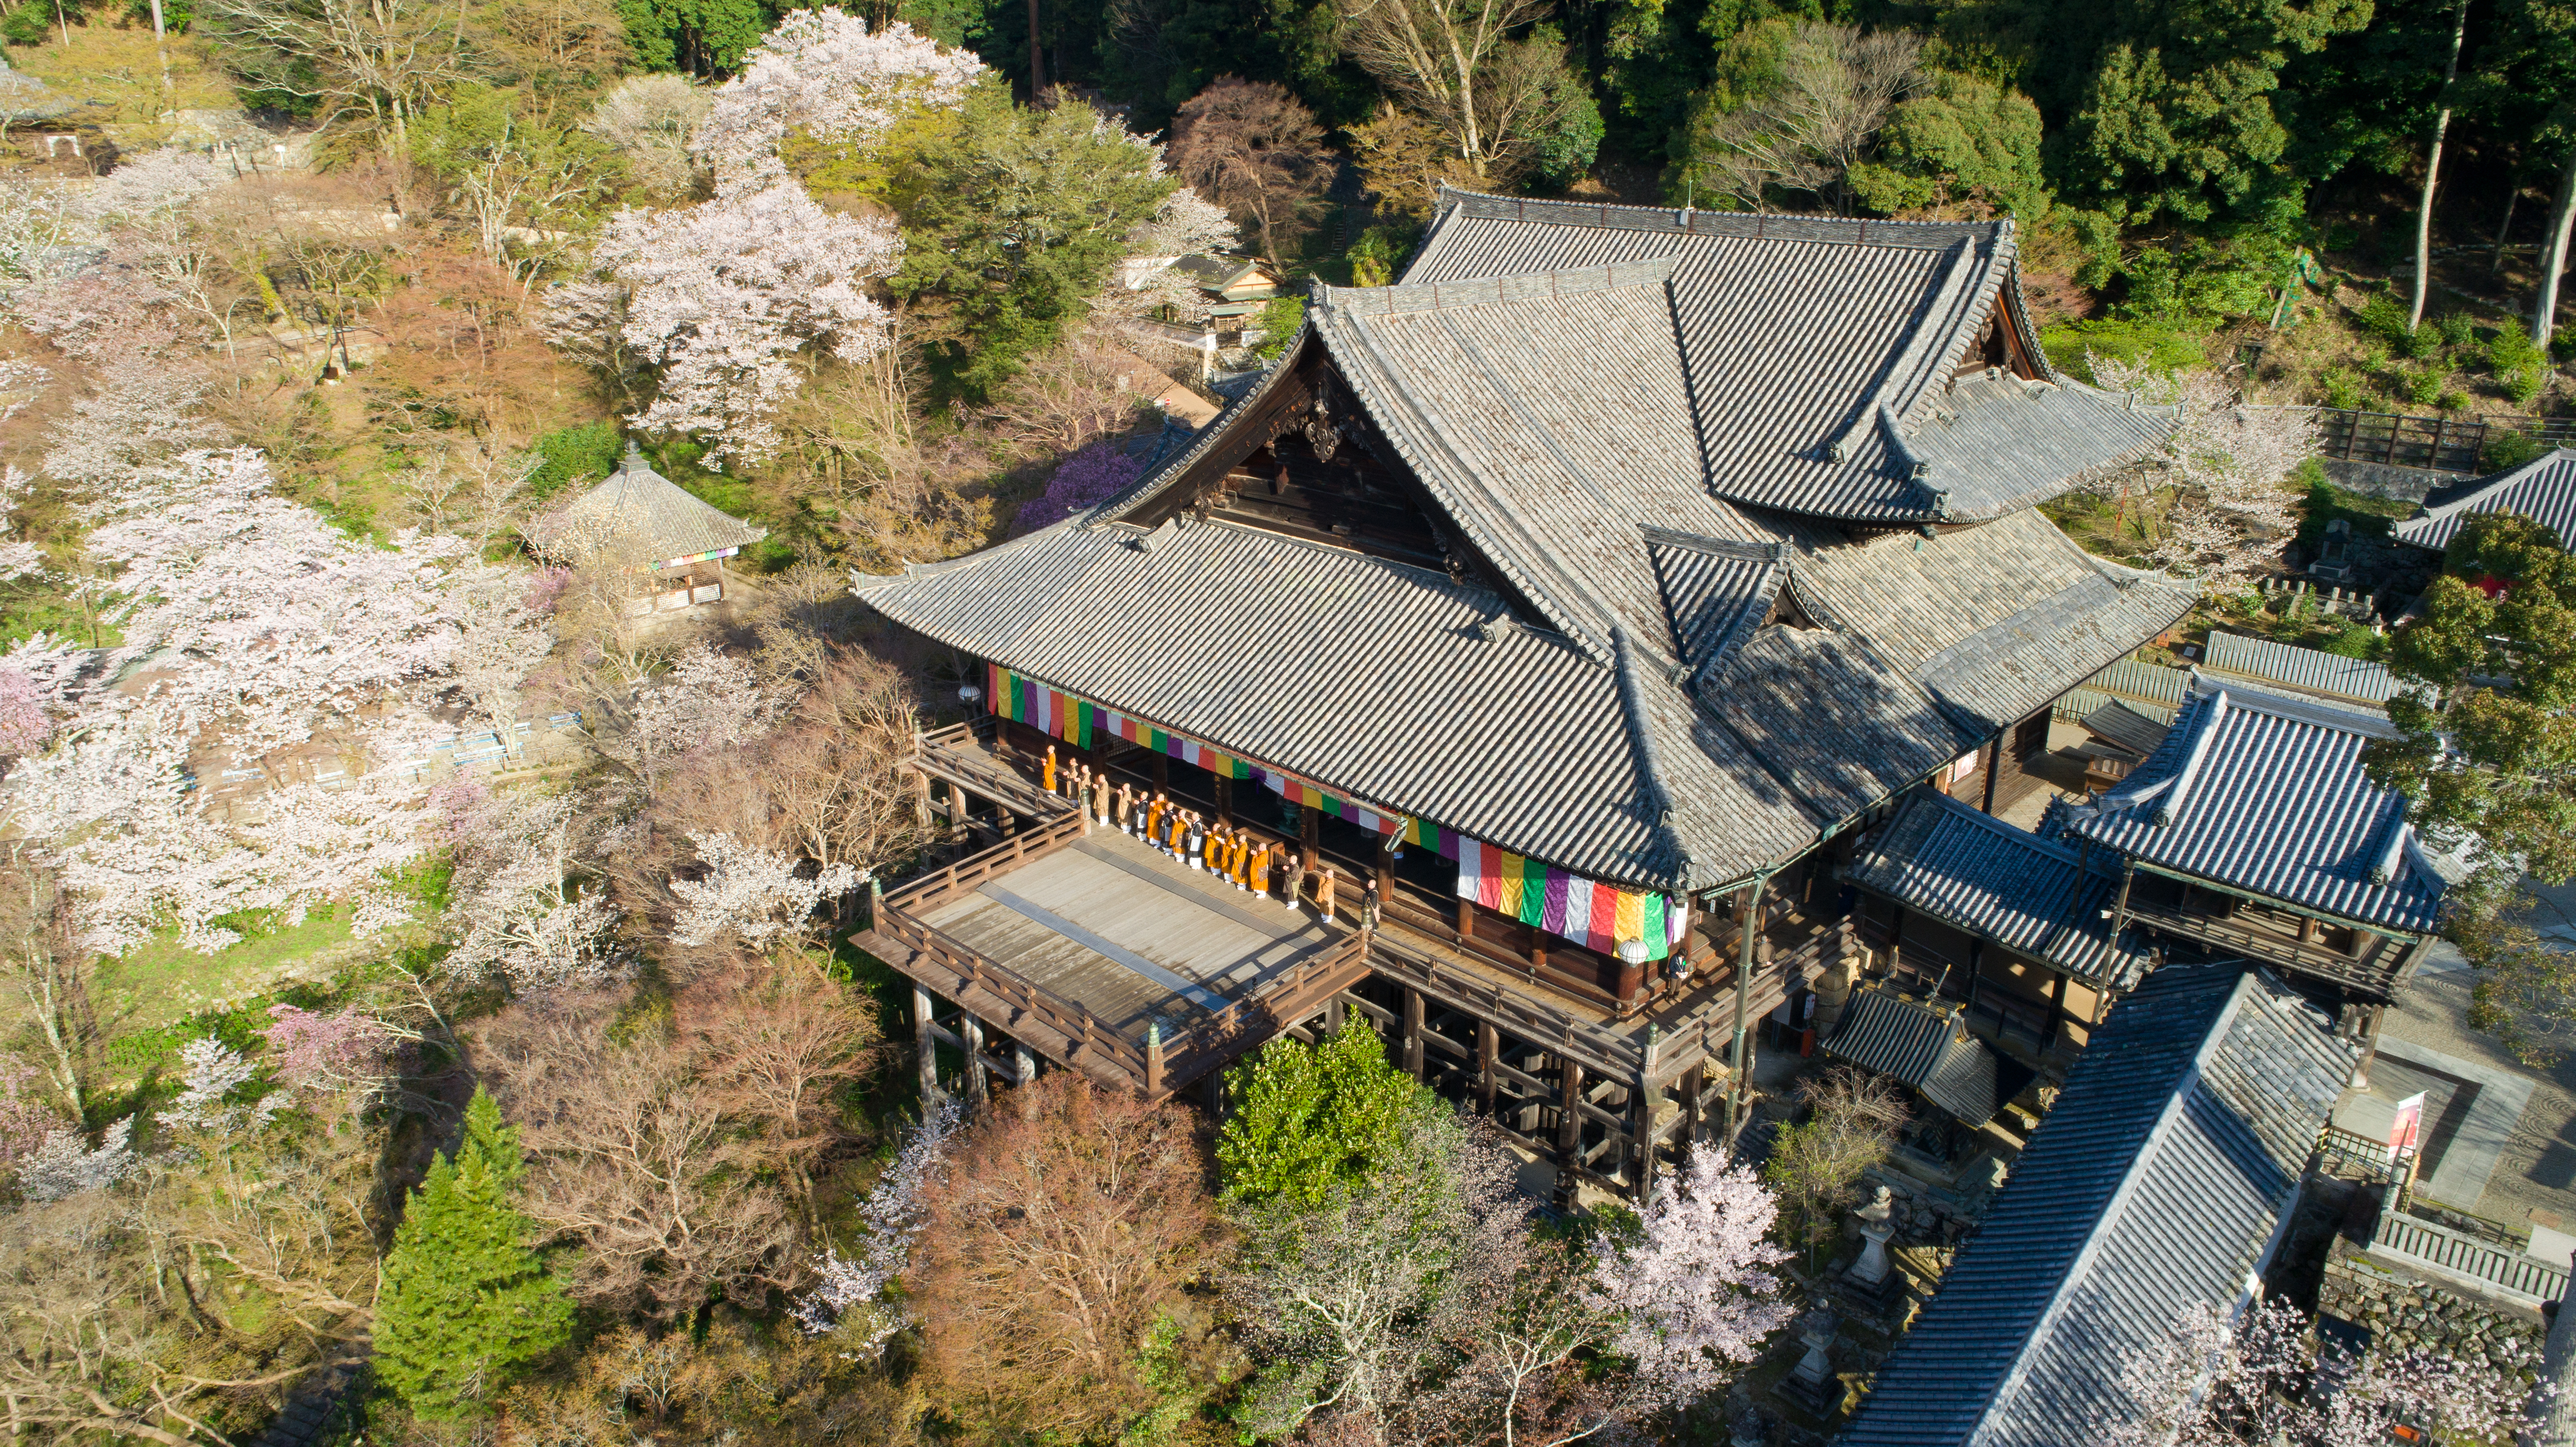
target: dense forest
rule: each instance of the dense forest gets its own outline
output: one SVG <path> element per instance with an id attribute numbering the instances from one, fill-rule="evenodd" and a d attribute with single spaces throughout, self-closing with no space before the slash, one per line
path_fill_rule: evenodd
<path id="1" fill-rule="evenodd" d="M 2067 373 L 2177 409 L 2170 445 L 2050 508 L 2088 548 L 2197 579 L 2210 619 L 2391 662 L 2470 701 L 2412 715 L 2386 767 L 2535 871 L 2573 871 L 2566 708 L 2576 645 L 2514 655 L 2520 690 L 2496 687 L 2500 639 L 2576 638 L 2576 574 L 2529 527 L 2469 529 L 2409 635 L 2272 602 L 2258 586 L 2332 521 L 2384 532 L 2391 509 L 2326 482 L 2312 404 L 2488 420 L 2485 463 L 2525 460 L 2569 399 L 2576 329 L 2551 334 L 2576 195 L 2576 4 L 2555 0 L 1777 4 L 1759 0 L 918 0 L 844 10 L 732 0 L 17 0 L 0 18 L 0 1420 L 28 1442 L 305 1443 L 1718 1443 L 1738 1430 L 1734 1379 L 1775 1349 L 1905 1113 L 1883 1086 L 1822 1072 L 1776 1103 L 1761 1172 L 1702 1151 L 1644 1207 L 1533 1216 L 1496 1141 L 1390 1063 L 1366 1020 L 1235 1067 L 1220 1112 L 1103 1098 L 1059 1073 L 977 1120 L 922 1094 L 902 980 L 846 943 L 869 893 L 935 844 L 896 767 L 920 728 L 956 717 L 960 661 L 889 636 L 849 596 L 849 577 L 982 547 L 1111 495 L 1296 330 L 1303 283 L 1385 285 L 1417 243 L 1440 186 L 1646 204 L 2014 223 L 2044 345 Z M 722 607 L 638 608 L 631 555 L 578 541 L 570 504 L 630 464 L 761 531 L 726 567 Z M 2499 864 L 2461 938 L 2506 983 L 2492 1008 L 2536 1040 L 2570 1018 L 2564 960 L 2514 923 Z M 2356 1376 L 2339 1411 L 2439 1411 L 2469 1439 L 2519 1409 L 2510 1372 L 2420 1362 Z M 2158 1403 L 2211 1440 L 2325 1440 L 2262 1394 Z M 1217 339 L 1214 303 L 1174 258 L 1257 256 L 1284 286 Z"/>

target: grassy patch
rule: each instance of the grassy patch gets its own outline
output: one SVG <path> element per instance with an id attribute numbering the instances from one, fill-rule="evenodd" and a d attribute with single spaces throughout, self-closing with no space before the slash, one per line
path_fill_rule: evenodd
<path id="1" fill-rule="evenodd" d="M 99 961 L 90 986 L 103 1030 L 113 1039 L 151 1034 L 175 1022 L 210 1011 L 225 1011 L 272 990 L 287 978 L 325 973 L 309 967 L 352 940 L 350 926 L 332 911 L 316 910 L 302 923 L 259 934 L 212 956 L 183 949 L 174 926 L 124 955 Z"/>
<path id="2" fill-rule="evenodd" d="M 2391 500 L 2338 488 L 2325 478 L 2322 468 L 2312 461 L 2305 465 L 2297 480 L 2307 486 L 2298 538 L 2301 545 L 2313 546 L 2324 537 L 2331 522 L 2346 521 L 2353 537 L 2383 537 L 2389 535 L 2395 522 L 2412 515 L 2416 504 Z"/>
<path id="3" fill-rule="evenodd" d="M 149 24 L 130 26 L 99 20 L 71 25 L 67 45 L 59 28 L 48 27 L 45 45 L 7 47 L 11 67 L 37 78 L 67 98 L 107 107 L 107 122 L 150 128 L 152 137 L 119 135 L 120 144 L 132 149 L 158 139 L 158 117 L 168 109 L 232 109 L 238 104 L 229 76 L 209 59 L 199 39 L 172 34 L 167 46 L 173 98 L 165 98 L 156 43 Z"/>

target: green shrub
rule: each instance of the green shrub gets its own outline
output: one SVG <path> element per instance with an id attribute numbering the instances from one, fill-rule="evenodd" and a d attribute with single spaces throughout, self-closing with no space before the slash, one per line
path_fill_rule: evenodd
<path id="1" fill-rule="evenodd" d="M 2405 347 L 2411 335 L 2407 320 L 2407 308 L 2390 295 L 2383 294 L 2370 299 L 2356 314 L 2355 320 L 2363 330 L 2384 340 L 2394 347 Z"/>
<path id="2" fill-rule="evenodd" d="M 539 439 L 534 448 L 540 460 L 529 480 L 529 493 L 535 500 L 544 501 L 576 480 L 604 480 L 620 457 L 621 435 L 614 422 L 601 421 L 563 429 Z"/>
<path id="3" fill-rule="evenodd" d="M 2157 322 L 2122 319 L 2096 319 L 2050 326 L 2041 333 L 2041 344 L 2056 368 L 2094 382 L 2084 359 L 2089 352 L 2125 362 L 2145 359 L 2159 372 L 2186 370 L 2206 365 L 2206 356 L 2196 337 L 2175 326 Z"/>
<path id="4" fill-rule="evenodd" d="M 2422 368 L 2406 374 L 2403 385 L 2406 398 L 2416 405 L 2433 405 L 2443 393 L 2446 374 L 2430 368 Z"/>
<path id="5" fill-rule="evenodd" d="M 2489 369 L 2500 379 L 2525 370 L 2533 370 L 2541 360 L 2540 352 L 2522 321 L 2518 319 L 2508 319 L 2497 328 L 2487 346 Z"/>
<path id="6" fill-rule="evenodd" d="M 1264 335 L 1256 353 L 1266 360 L 1277 358 L 1297 333 L 1304 320 L 1305 300 L 1298 296 L 1281 296 L 1268 300 L 1259 316 L 1257 327 Z"/>
<path id="7" fill-rule="evenodd" d="M 2537 439 L 2521 432 L 2500 430 L 2489 433 L 2483 447 L 2484 465 L 2488 470 L 2499 471 L 2519 466 L 2540 456 L 2550 449 Z"/>
<path id="8" fill-rule="evenodd" d="M 2440 355 L 2445 343 L 2440 331 L 2432 326 L 2420 327 L 2406 339 L 2405 348 L 2407 355 L 2418 360 L 2426 360 Z"/>
<path id="9" fill-rule="evenodd" d="M 2466 312 L 2452 312 L 2440 318 L 2436 324 L 2444 344 L 2454 347 L 2466 347 L 2475 343 L 2476 327 L 2474 318 Z"/>
<path id="10" fill-rule="evenodd" d="M 2559 363 L 2576 362 L 2576 327 L 2569 327 L 2553 336 L 2549 349 L 2552 358 Z"/>
<path id="11" fill-rule="evenodd" d="M 2538 397 L 2544 386 L 2542 373 L 2535 364 L 2500 375 L 2508 399 L 2518 407 L 2527 407 Z"/>
<path id="12" fill-rule="evenodd" d="M 2466 409 L 2470 400 L 2466 393 L 2455 389 L 2440 391 L 2435 400 L 2435 404 L 2445 411 L 2458 412 Z"/>
<path id="13" fill-rule="evenodd" d="M 2325 406 L 2345 410 L 2357 410 L 2363 408 L 2368 400 L 2364 378 L 2351 369 L 2339 366 L 2327 369 L 2320 379 Z"/>

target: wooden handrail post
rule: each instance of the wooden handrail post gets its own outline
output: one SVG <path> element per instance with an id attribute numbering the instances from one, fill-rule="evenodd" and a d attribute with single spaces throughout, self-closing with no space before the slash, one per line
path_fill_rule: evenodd
<path id="1" fill-rule="evenodd" d="M 1150 1098 L 1162 1095 L 1164 1071 L 1164 1051 L 1161 1036 L 1161 1023 L 1159 1019 L 1150 1021 L 1144 1055 L 1145 1090 Z"/>

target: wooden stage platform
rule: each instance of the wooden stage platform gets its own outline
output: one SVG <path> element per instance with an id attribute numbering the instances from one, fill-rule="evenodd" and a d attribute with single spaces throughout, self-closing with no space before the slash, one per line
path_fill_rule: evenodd
<path id="1" fill-rule="evenodd" d="M 1002 877 L 993 878 L 922 913 L 923 922 L 1059 996 L 1084 1003 L 1107 1029 L 1141 1046 L 1156 1018 L 1166 1039 L 1176 1037 L 1348 938 L 1347 926 L 1326 927 L 1311 908 L 1293 907 L 1221 883 L 1114 829 L 1098 828 Z"/>

